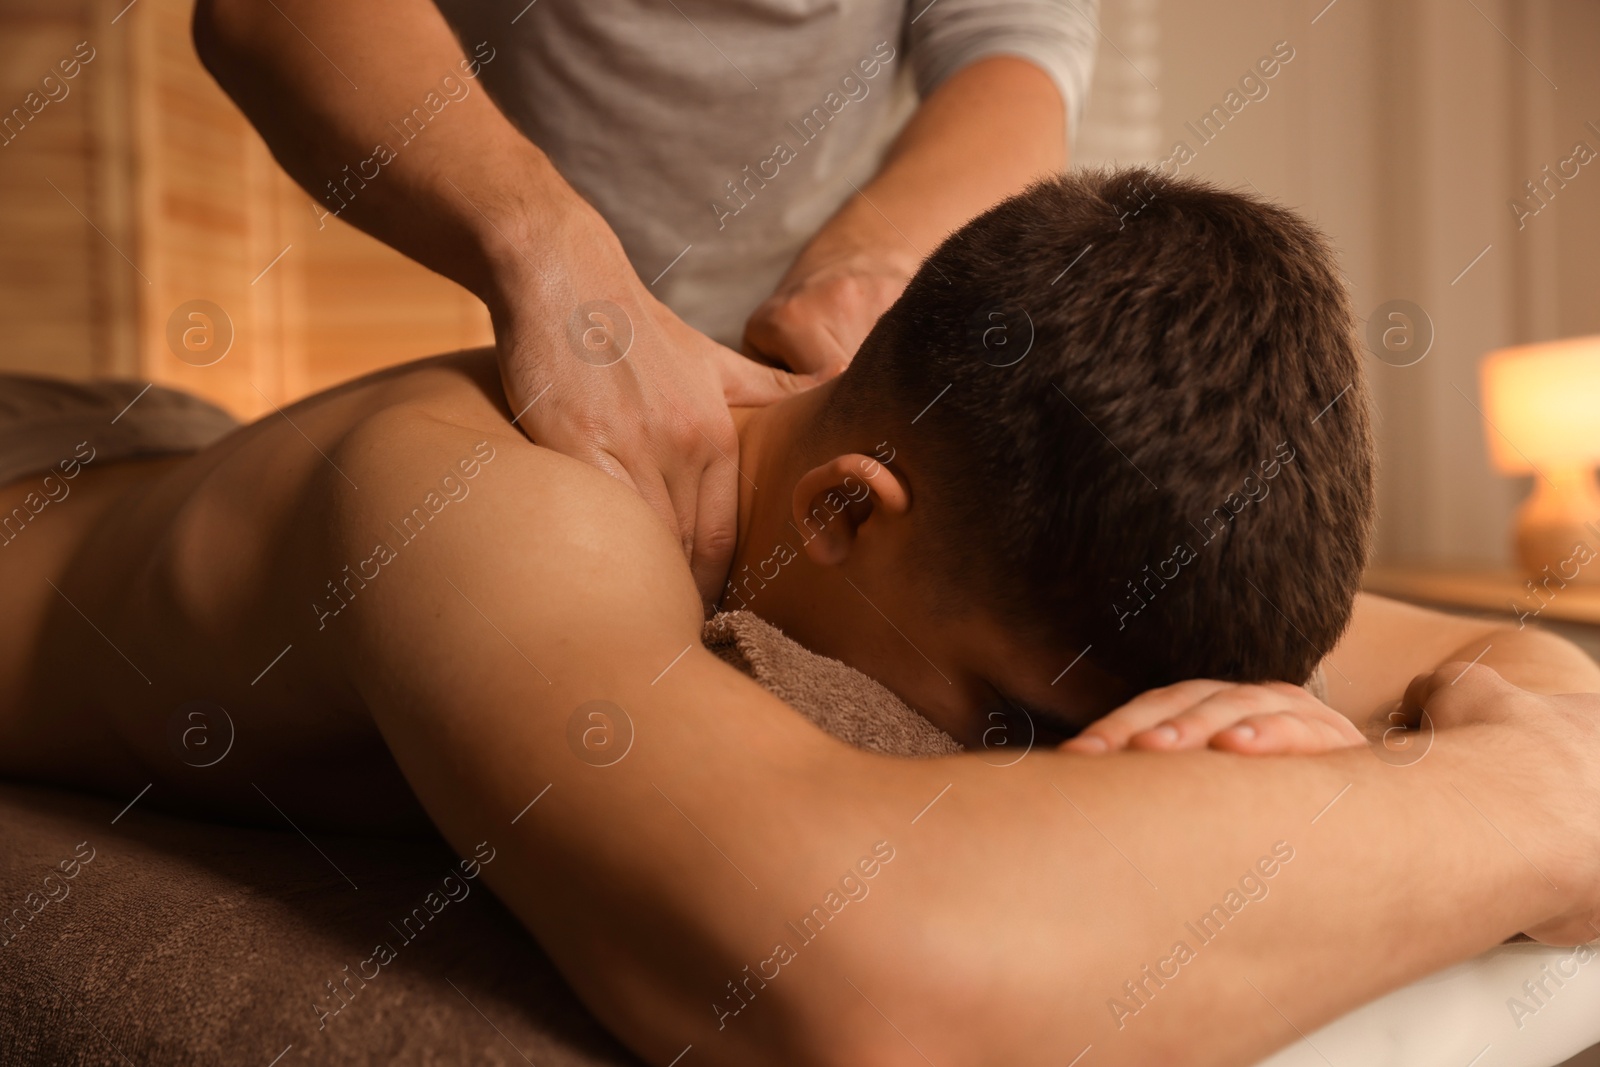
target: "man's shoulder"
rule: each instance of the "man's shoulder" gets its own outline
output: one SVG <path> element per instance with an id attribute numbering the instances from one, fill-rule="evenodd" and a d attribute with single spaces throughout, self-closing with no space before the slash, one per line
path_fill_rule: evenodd
<path id="1" fill-rule="evenodd" d="M 360 542 L 368 530 L 391 533 L 423 547 L 419 530 L 426 530 L 429 553 L 450 571 L 486 581 L 525 581 L 552 594 L 540 600 L 570 618 L 578 611 L 609 615 L 621 610 L 699 615 L 699 602 L 690 571 L 675 539 L 636 492 L 596 468 L 528 441 L 493 398 L 474 399 L 470 387 L 441 380 L 436 387 L 397 397 L 366 415 L 345 435 L 331 459 L 360 489 L 336 494 L 335 534 Z"/>

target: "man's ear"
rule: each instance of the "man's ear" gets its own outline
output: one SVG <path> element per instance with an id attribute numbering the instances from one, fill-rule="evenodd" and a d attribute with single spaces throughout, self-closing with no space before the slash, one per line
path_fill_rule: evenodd
<path id="1" fill-rule="evenodd" d="M 805 472 L 796 483 L 792 498 L 792 519 L 804 539 L 804 551 L 816 564 L 837 565 L 843 562 L 855 547 L 861 528 L 875 517 L 886 519 L 904 516 L 911 508 L 911 499 L 905 483 L 885 465 L 871 457 L 857 453 L 839 455 Z"/>

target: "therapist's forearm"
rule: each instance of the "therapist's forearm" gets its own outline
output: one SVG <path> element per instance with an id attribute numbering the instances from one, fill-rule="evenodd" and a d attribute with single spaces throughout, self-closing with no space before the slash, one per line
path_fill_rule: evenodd
<path id="1" fill-rule="evenodd" d="M 541 151 L 521 135 L 490 99 L 480 79 L 467 77 L 461 63 L 513 62 L 487 44 L 478 55 L 466 56 L 430 0 L 351 0 L 333 5 L 317 0 L 199 0 L 195 15 L 195 44 L 208 69 L 262 134 L 278 161 L 312 197 L 307 210 L 336 215 L 492 302 L 513 275 L 535 275 L 560 261 L 547 253 L 567 233 L 595 225 L 599 218 L 568 185 Z M 395 128 L 419 107 L 426 121 L 417 132 Z M 449 76 L 458 88 L 442 87 Z"/>
<path id="2" fill-rule="evenodd" d="M 981 59 L 957 71 L 924 100 L 895 141 L 879 173 L 837 213 L 811 244 L 821 254 L 835 247 L 847 251 L 869 244 L 919 260 L 945 237 L 974 216 L 1038 178 L 1065 169 L 1068 160 L 1063 99 L 1051 78 L 1039 67 L 1020 57 L 996 56 Z"/>

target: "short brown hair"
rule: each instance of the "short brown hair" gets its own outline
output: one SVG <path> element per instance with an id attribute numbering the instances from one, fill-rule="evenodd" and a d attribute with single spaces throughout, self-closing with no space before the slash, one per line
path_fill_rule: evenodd
<path id="1" fill-rule="evenodd" d="M 986 610 L 1038 636 L 1089 647 L 1088 658 L 1140 689 L 1190 677 L 1304 682 L 1347 625 L 1368 551 L 1374 506 L 1374 459 L 1367 395 L 1346 292 L 1326 238 L 1291 210 L 1207 183 L 1138 168 L 1074 173 L 1042 181 L 973 220 L 942 243 L 875 327 L 833 391 L 818 426 L 823 434 L 845 427 L 895 446 L 917 500 L 935 518 L 917 563 L 945 576 L 954 608 Z"/>

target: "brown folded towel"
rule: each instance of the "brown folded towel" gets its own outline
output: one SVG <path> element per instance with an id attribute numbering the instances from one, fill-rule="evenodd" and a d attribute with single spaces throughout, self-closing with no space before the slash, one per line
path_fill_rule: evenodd
<path id="1" fill-rule="evenodd" d="M 841 662 L 811 652 L 750 611 L 720 613 L 706 624 L 701 639 L 708 649 L 755 680 L 827 732 L 859 748 L 888 755 L 919 758 L 962 752 L 962 746 L 874 679 Z M 1320 700 L 1327 700 L 1325 674 L 1319 663 L 1304 687 Z"/>
<path id="2" fill-rule="evenodd" d="M 811 652 L 756 615 L 740 611 L 719 614 L 706 624 L 702 639 L 708 649 L 755 680 L 827 732 L 859 748 L 885 754 L 909 757 L 926 757 L 958 753 L 962 746 L 875 680 L 841 662 Z"/>
<path id="3" fill-rule="evenodd" d="M 0 486 L 34 473 L 42 476 L 65 461 L 91 462 L 100 468 L 115 461 L 199 450 L 238 427 L 238 423 L 225 411 L 191 394 L 142 381 L 100 380 L 78 383 L 58 379 L 0 373 Z"/>

